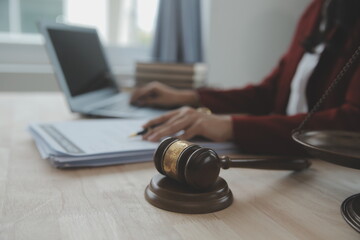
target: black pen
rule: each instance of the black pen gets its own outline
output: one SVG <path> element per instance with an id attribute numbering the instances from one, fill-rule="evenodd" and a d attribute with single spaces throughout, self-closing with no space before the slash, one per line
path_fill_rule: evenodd
<path id="1" fill-rule="evenodd" d="M 129 137 L 133 137 L 143 135 L 145 134 L 150 130 L 162 124 L 156 124 L 152 126 L 144 129 L 138 132 L 134 133 L 130 135 L 129 136 Z"/>

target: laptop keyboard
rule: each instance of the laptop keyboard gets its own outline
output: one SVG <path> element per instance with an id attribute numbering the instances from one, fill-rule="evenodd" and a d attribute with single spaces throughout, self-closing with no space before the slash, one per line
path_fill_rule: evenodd
<path id="1" fill-rule="evenodd" d="M 166 112 L 165 110 L 156 109 L 140 107 L 131 105 L 129 102 L 130 94 L 120 94 L 103 102 L 99 102 L 97 107 L 93 107 L 93 110 L 88 112 L 93 115 L 105 116 L 109 117 L 143 117 L 141 118 L 148 117 L 146 118 L 152 117 L 156 117 Z"/>
<path id="2" fill-rule="evenodd" d="M 99 110 L 108 110 L 122 112 L 128 112 L 135 111 L 139 109 L 139 107 L 133 106 L 126 102 L 115 102 L 98 108 L 96 109 Z"/>

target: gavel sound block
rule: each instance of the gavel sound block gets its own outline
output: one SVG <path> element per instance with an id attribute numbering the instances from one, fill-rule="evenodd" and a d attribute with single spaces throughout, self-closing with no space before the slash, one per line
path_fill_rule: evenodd
<path id="1" fill-rule="evenodd" d="M 305 159 L 291 159 L 283 157 L 279 157 L 244 159 L 231 159 L 227 156 L 219 157 L 214 150 L 208 148 L 204 148 L 190 142 L 181 140 L 174 138 L 167 138 L 161 142 L 154 154 L 154 162 L 156 168 L 160 174 L 154 176 L 145 191 L 145 198 L 151 204 L 159 208 L 175 212 L 188 213 L 207 213 L 217 211 L 228 207 L 233 202 L 233 196 L 225 180 L 219 177 L 220 168 L 227 169 L 231 167 L 282 170 L 289 170 L 298 171 L 308 168 L 311 164 Z"/>

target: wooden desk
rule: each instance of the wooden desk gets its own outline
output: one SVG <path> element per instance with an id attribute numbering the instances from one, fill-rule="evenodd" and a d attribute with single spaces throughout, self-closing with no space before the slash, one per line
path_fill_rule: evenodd
<path id="1" fill-rule="evenodd" d="M 359 235 L 342 219 L 339 208 L 342 201 L 347 197 L 360 191 L 360 172 L 320 161 L 314 161 L 311 169 L 298 173 L 240 169 L 223 170 L 221 176 L 226 179 L 234 195 L 234 202 L 229 208 L 216 213 L 201 215 L 190 215 L 174 213 L 158 209 L 148 204 L 144 198 L 144 189 L 156 172 L 152 163 L 132 164 L 91 169 L 69 170 L 59 170 L 51 167 L 49 163 L 41 158 L 26 128 L 29 123 L 35 121 L 53 121 L 74 119 L 79 116 L 70 113 L 61 95 L 57 93 L 19 94 L 14 93 L 0 93 L 0 239 L 45 239 L 49 240 L 64 239 L 190 239 L 359 239 Z"/>

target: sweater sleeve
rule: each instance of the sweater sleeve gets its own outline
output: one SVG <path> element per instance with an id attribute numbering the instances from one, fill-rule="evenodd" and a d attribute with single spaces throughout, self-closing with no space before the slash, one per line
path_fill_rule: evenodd
<path id="1" fill-rule="evenodd" d="M 306 114 L 299 114 L 294 116 L 279 115 L 257 116 L 242 116 L 234 115 L 232 116 L 235 141 L 241 149 L 247 152 L 266 154 L 301 154 L 303 151 L 300 146 L 291 139 L 291 134 L 292 130 L 298 127 L 303 120 Z M 333 130 L 360 131 L 360 80 L 360 69 L 358 68 L 352 78 L 347 90 L 344 103 L 337 107 L 320 111 L 314 114 L 305 127 L 306 129 L 321 130 Z"/>
<path id="2" fill-rule="evenodd" d="M 282 71 L 283 59 L 282 59 L 279 64 L 268 77 L 266 77 L 262 83 L 257 85 L 249 85 L 245 88 L 224 90 L 216 89 L 199 89 L 198 92 L 201 104 L 209 108 L 215 113 L 247 113 L 257 115 L 261 115 L 268 114 L 272 111 L 276 92 L 276 86 L 277 80 Z"/>

